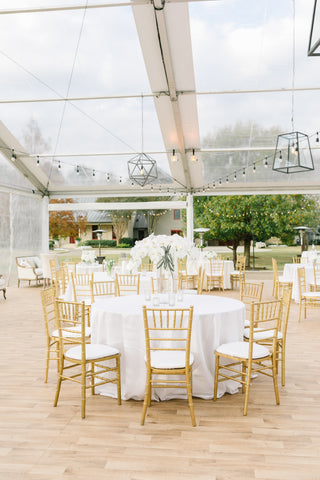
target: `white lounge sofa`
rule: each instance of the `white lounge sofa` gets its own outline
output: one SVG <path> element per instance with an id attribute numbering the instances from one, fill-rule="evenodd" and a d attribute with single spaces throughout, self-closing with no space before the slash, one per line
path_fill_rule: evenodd
<path id="1" fill-rule="evenodd" d="M 20 283 L 23 279 L 23 281 L 28 281 L 30 286 L 31 281 L 35 281 L 38 286 L 43 279 L 43 272 L 41 262 L 39 257 L 35 256 L 22 256 L 20 257 L 16 257 L 16 261 L 18 273 L 18 287 L 20 287 Z"/>

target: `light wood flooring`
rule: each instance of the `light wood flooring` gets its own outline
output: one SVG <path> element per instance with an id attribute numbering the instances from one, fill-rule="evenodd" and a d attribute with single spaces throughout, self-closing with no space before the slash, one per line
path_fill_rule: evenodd
<path id="1" fill-rule="evenodd" d="M 280 387 L 280 406 L 276 406 L 271 380 L 267 378 L 254 379 L 250 394 L 248 416 L 242 416 L 243 394 L 226 395 L 217 401 L 194 399 L 197 427 L 192 427 L 186 401 L 176 400 L 158 403 L 149 408 L 145 427 L 139 426 L 143 402 L 125 401 L 119 407 L 114 399 L 101 396 L 88 396 L 86 419 L 82 420 L 80 414 L 80 393 L 77 385 L 64 384 L 57 409 L 52 406 L 56 385 L 56 373 L 53 363 L 50 370 L 48 384 L 44 382 L 45 334 L 40 299 L 40 288 L 26 286 L 21 288 L 8 287 L 6 302 L 0 299 L 0 356 L 1 360 L 0 423 L 0 480 L 63 480 L 67 479 L 88 480 L 251 480 L 320 480 L 320 311 L 314 311 L 298 325 L 298 306 L 292 302 L 287 345 L 287 368 L 286 387 Z M 250 272 L 251 278 L 265 279 L 265 299 L 270 298 L 272 280 L 269 273 Z M 239 290 L 223 294 L 238 299 Z"/>

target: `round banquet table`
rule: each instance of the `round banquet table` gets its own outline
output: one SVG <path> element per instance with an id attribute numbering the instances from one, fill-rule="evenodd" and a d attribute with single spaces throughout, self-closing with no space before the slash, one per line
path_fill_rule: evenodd
<path id="1" fill-rule="evenodd" d="M 122 400 L 132 399 L 140 400 L 144 398 L 146 374 L 145 358 L 145 340 L 142 310 L 143 305 L 152 306 L 152 301 L 147 302 L 143 295 L 115 297 L 95 302 L 91 307 L 92 343 L 108 344 L 118 348 L 121 353 L 121 368 Z M 237 300 L 210 295 L 184 295 L 183 301 L 175 303 L 175 308 L 194 306 L 194 310 L 191 343 L 191 351 L 194 355 L 195 359 L 193 367 L 193 395 L 205 399 L 213 398 L 215 361 L 214 350 L 220 345 L 224 343 L 242 340 L 245 316 L 245 305 Z M 173 398 L 187 398 L 182 390 L 166 389 L 154 389 L 153 394 L 153 400 L 163 400 Z M 231 380 L 219 383 L 218 396 L 222 396 L 225 392 L 234 393 L 238 391 L 239 384 Z M 116 385 L 108 384 L 97 388 L 95 392 L 116 398 Z M 160 307 L 169 307 L 160 303 Z"/>
<path id="2" fill-rule="evenodd" d="M 99 264 L 94 264 L 78 263 L 76 266 L 76 273 L 79 274 L 87 274 L 99 272 L 103 272 L 103 265 Z"/>
<path id="3" fill-rule="evenodd" d="M 314 275 L 313 264 L 285 264 L 284 267 L 282 278 L 283 281 L 289 281 L 293 283 L 292 294 L 292 299 L 298 304 L 300 299 L 299 291 L 298 268 L 305 268 L 306 290 L 309 291 L 310 283 L 314 282 Z"/>

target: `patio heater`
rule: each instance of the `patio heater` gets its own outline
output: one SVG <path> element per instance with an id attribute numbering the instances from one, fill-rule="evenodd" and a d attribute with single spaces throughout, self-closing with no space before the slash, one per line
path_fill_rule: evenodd
<path id="1" fill-rule="evenodd" d="M 301 255 L 304 250 L 304 240 L 306 231 L 312 230 L 308 227 L 304 226 L 300 226 L 298 227 L 293 227 L 293 229 L 298 230 L 300 237 L 301 253 Z"/>
<path id="2" fill-rule="evenodd" d="M 205 233 L 211 229 L 208 228 L 198 228 L 193 230 L 195 231 L 193 232 L 199 233 L 200 239 L 200 246 L 201 252 L 204 247 L 204 243 L 203 238 L 204 233 Z"/>
<path id="3" fill-rule="evenodd" d="M 99 252 L 99 256 L 97 258 L 99 264 L 103 264 L 102 263 L 105 258 L 104 256 L 101 256 L 101 239 L 102 235 L 105 231 L 101 229 L 98 229 L 93 231 L 97 236 L 99 244 L 98 243 Z"/>

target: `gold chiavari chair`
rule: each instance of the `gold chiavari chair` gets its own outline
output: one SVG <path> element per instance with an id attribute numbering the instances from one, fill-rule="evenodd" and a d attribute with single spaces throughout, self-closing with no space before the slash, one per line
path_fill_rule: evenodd
<path id="1" fill-rule="evenodd" d="M 224 260 L 222 260 L 210 259 L 210 263 L 209 272 L 206 273 L 206 290 L 208 291 L 216 287 L 220 290 L 224 290 Z"/>
<path id="2" fill-rule="evenodd" d="M 93 273 L 87 274 L 75 274 L 71 271 L 71 277 L 73 292 L 73 297 L 75 302 L 85 301 L 86 305 L 91 305 L 91 300 L 90 283 L 93 279 Z"/>
<path id="3" fill-rule="evenodd" d="M 215 351 L 216 362 L 215 369 L 214 392 L 214 401 L 217 397 L 218 383 L 228 380 L 233 380 L 242 384 L 242 393 L 245 393 L 245 398 L 243 414 L 247 416 L 250 386 L 252 376 L 260 373 L 272 378 L 275 392 L 276 404 L 280 403 L 279 393 L 277 379 L 276 363 L 277 353 L 277 339 L 280 322 L 281 310 L 281 300 L 274 300 L 266 302 L 252 302 L 251 307 L 251 311 L 249 333 L 248 341 L 241 341 L 228 343 L 220 345 Z M 264 338 L 262 342 L 268 340 L 271 346 L 270 349 L 253 338 L 257 328 L 261 329 Z M 219 362 L 223 359 L 222 363 Z"/>
<path id="4" fill-rule="evenodd" d="M 273 275 L 273 289 L 272 294 L 275 298 L 279 298 L 279 289 L 284 286 L 288 287 L 292 286 L 292 282 L 284 280 L 284 279 L 281 275 L 280 277 L 278 271 L 277 260 L 273 258 L 272 257 Z"/>
<path id="5" fill-rule="evenodd" d="M 59 334 L 55 316 L 55 311 L 54 304 L 55 294 L 53 286 L 45 289 L 40 292 L 42 304 L 46 335 L 46 357 L 45 380 L 44 380 L 47 384 L 49 367 L 50 360 L 53 360 L 57 362 L 57 369 L 58 371 L 59 349 Z"/>
<path id="6" fill-rule="evenodd" d="M 252 301 L 257 302 L 261 302 L 264 284 L 263 282 L 244 282 L 243 280 L 240 284 L 240 300 L 245 304 L 246 308 L 246 317 L 245 326 L 248 326 L 251 312 L 251 305 Z"/>
<path id="7" fill-rule="evenodd" d="M 55 280 L 53 284 L 55 295 L 56 298 L 63 298 L 64 295 L 66 291 L 66 281 L 65 272 L 64 268 L 60 268 L 60 269 L 56 271 L 55 278 Z"/>
<path id="8" fill-rule="evenodd" d="M 52 286 L 41 291 L 41 297 L 46 334 L 46 358 L 45 381 L 47 384 L 49 365 L 51 359 L 57 361 L 57 370 L 59 363 L 59 336 L 58 323 L 55 314 L 55 308 L 54 304 L 55 298 L 55 288 Z M 65 341 L 69 344 L 73 343 L 73 337 L 79 337 L 79 332 L 76 328 L 72 330 L 74 331 L 64 332 Z M 87 325 L 85 332 L 87 340 L 90 343 L 91 328 Z M 88 324 L 89 326 L 89 311 L 87 306 L 85 312 Z"/>
<path id="9" fill-rule="evenodd" d="M 140 273 L 136 274 L 116 274 L 116 278 L 118 290 L 118 296 L 128 295 L 132 294 L 136 294 L 139 295 L 140 289 Z"/>
<path id="10" fill-rule="evenodd" d="M 57 261 L 54 259 L 49 259 L 49 265 L 50 269 L 51 279 L 52 284 L 54 284 L 56 279 L 56 274 L 59 268 L 58 264 L 57 266 Z"/>
<path id="11" fill-rule="evenodd" d="M 305 268 L 303 267 L 298 269 L 298 275 L 299 297 L 299 315 L 298 320 L 300 323 L 301 317 L 301 313 L 302 307 L 304 310 L 304 318 L 306 319 L 307 308 L 313 309 L 320 308 L 320 292 L 318 291 L 307 292 L 306 286 L 305 273 Z"/>
<path id="12" fill-rule="evenodd" d="M 59 332 L 59 373 L 55 398 L 53 406 L 57 407 L 62 382 L 67 380 L 78 383 L 81 388 L 81 416 L 85 419 L 86 401 L 86 390 L 90 388 L 93 395 L 96 387 L 108 383 L 113 383 L 117 385 L 118 404 L 121 404 L 120 358 L 120 353 L 118 349 L 107 345 L 86 343 L 86 307 L 84 302 L 67 302 L 60 300 L 55 300 L 55 309 Z M 66 335 L 73 332 L 76 328 L 80 336 L 72 338 L 75 345 L 70 348 L 70 344 L 66 343 Z"/>
<path id="13" fill-rule="evenodd" d="M 296 264 L 300 264 L 301 262 L 301 255 L 300 257 L 296 256 L 293 256 L 292 259 L 293 263 Z"/>
<path id="14" fill-rule="evenodd" d="M 245 281 L 245 266 L 246 258 L 247 257 L 238 255 L 235 269 L 230 275 L 231 284 L 231 288 L 233 289 L 235 284 L 236 285 L 239 283 L 240 286 L 241 281 Z"/>
<path id="15" fill-rule="evenodd" d="M 96 299 L 100 299 L 107 298 L 111 296 L 118 296 L 118 288 L 116 278 L 115 280 L 111 280 L 99 281 L 92 280 L 90 283 L 91 299 L 91 303 L 95 303 Z"/>
<path id="16" fill-rule="evenodd" d="M 148 308 L 144 305 L 143 314 L 146 344 L 146 361 L 147 373 L 145 395 L 141 421 L 141 425 L 144 425 L 147 409 L 151 404 L 152 388 L 182 388 L 187 390 L 188 401 L 191 417 L 192 425 L 196 427 L 192 396 L 192 367 L 194 358 L 190 350 L 191 334 L 193 315 L 193 307 L 183 309 L 167 308 L 169 309 L 153 308 Z M 184 378 L 180 380 L 174 378 L 171 380 L 166 377 L 181 376 Z"/>
<path id="17" fill-rule="evenodd" d="M 292 291 L 292 286 L 287 287 L 282 288 L 280 300 L 281 300 L 282 304 L 279 328 L 277 336 L 276 362 L 277 372 L 278 374 L 278 365 L 281 361 L 281 374 L 282 386 L 285 386 L 285 367 L 286 345 L 286 341 L 287 331 L 289 316 L 291 301 Z M 259 341 L 259 343 L 272 348 L 272 342 L 265 336 L 267 336 L 263 329 L 255 327 L 254 330 L 254 341 Z M 250 328 L 245 328 L 244 333 L 244 339 L 248 341 L 250 332 Z"/>
<path id="18" fill-rule="evenodd" d="M 310 291 L 314 292 L 319 291 L 320 291 L 320 263 L 313 263 L 313 267 L 314 279 L 309 285 Z"/>
<path id="19" fill-rule="evenodd" d="M 201 266 L 200 265 L 198 272 L 197 278 L 196 280 L 197 284 L 197 288 L 195 289 L 184 289 L 184 293 L 187 294 L 195 294 L 202 295 L 203 293 L 203 289 L 205 273 L 205 268 Z M 181 287 L 178 282 L 178 289 L 182 289 L 182 287 Z"/>

